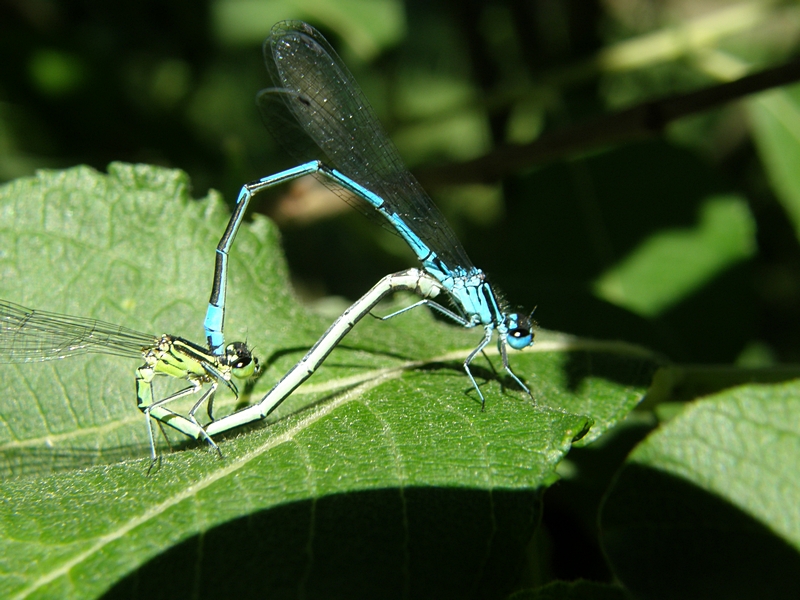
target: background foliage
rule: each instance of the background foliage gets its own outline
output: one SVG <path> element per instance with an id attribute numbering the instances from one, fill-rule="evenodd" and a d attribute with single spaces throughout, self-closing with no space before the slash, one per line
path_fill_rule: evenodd
<path id="1" fill-rule="evenodd" d="M 562 153 L 497 179 L 461 185 L 447 178 L 449 165 L 491 153 L 505 143 L 523 143 L 659 97 L 709 87 L 780 64 L 796 55 L 800 28 L 800 5 L 791 1 L 646 2 L 642 0 L 449 2 L 331 0 L 99 3 L 42 1 L 0 3 L 0 175 L 5 181 L 33 174 L 37 168 L 65 168 L 84 163 L 104 172 L 111 161 L 144 162 L 184 169 L 198 198 L 214 187 L 230 203 L 243 183 L 290 165 L 260 124 L 252 97 L 267 83 L 258 45 L 275 21 L 300 17 L 317 26 L 340 51 L 405 157 L 449 218 L 471 257 L 514 302 L 538 306 L 536 315 L 543 327 L 584 337 L 637 343 L 673 361 L 657 375 L 644 403 L 623 425 L 559 463 L 560 482 L 543 497 L 542 524 L 528 543 L 524 565 L 499 586 L 473 593 L 496 596 L 527 586 L 530 597 L 618 597 L 619 585 L 640 597 L 708 597 L 715 590 L 745 597 L 757 581 L 762 595 L 797 597 L 796 589 L 782 577 L 797 562 L 797 433 L 800 429 L 794 383 L 773 383 L 796 377 L 800 330 L 800 170 L 800 92 L 795 85 L 762 93 L 674 123 L 657 139 Z M 257 209 L 279 222 L 292 280 L 300 297 L 326 311 L 332 295 L 355 299 L 384 274 L 410 265 L 404 245 L 310 183 L 300 182 L 259 199 Z M 144 311 L 84 303 L 80 296 L 48 305 L 26 269 L 3 270 L 2 297 L 46 308 L 100 317 L 140 328 L 198 328 L 211 268 L 201 265 L 199 283 L 157 263 L 152 271 L 181 284 L 189 311 L 165 310 L 150 322 Z M 245 308 L 246 289 L 285 286 L 279 260 L 239 282 L 242 322 L 303 322 L 302 331 L 278 333 L 263 342 L 266 356 L 287 344 L 306 348 L 326 319 L 301 313 L 291 295 Z M 405 357 L 420 343 L 425 359 L 467 344 L 429 349 L 409 325 L 385 343 Z M 147 282 L 152 274 L 122 269 L 97 282 L 111 295 Z M 40 264 L 71 258 L 48 243 L 26 245 L 26 253 L 2 258 Z M 54 471 L 141 455 L 136 437 L 131 450 L 75 462 L 74 450 Z M 238 247 L 272 256 L 274 233 Z M 148 193 L 167 198 L 181 195 L 159 180 Z M 364 334 L 370 366 L 380 338 Z M 213 240 L 224 210 L 197 241 Z M 124 222 L 132 226 L 153 216 L 145 210 Z M 8 487 L 30 485 L 12 478 L 3 496 L 20 498 Z M 424 501 L 458 505 L 459 499 L 426 497 Z M 540 364 L 528 373 L 559 373 Z M 42 395 L 65 396 L 51 384 Z M 24 476 L 51 477 L 37 467 Z M 568 377 L 553 389 L 571 389 Z M 597 583 L 567 584 L 582 577 Z M 726 389 L 748 381 L 761 385 Z"/>

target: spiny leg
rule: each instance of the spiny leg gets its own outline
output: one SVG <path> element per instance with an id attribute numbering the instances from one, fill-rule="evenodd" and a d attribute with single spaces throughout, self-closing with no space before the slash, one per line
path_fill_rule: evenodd
<path id="1" fill-rule="evenodd" d="M 446 316 L 464 327 L 470 327 L 473 325 L 468 320 L 440 304 L 429 299 L 422 299 L 409 306 L 405 307 L 385 316 L 379 316 L 373 315 L 370 311 L 370 315 L 382 321 L 388 320 L 413 309 L 423 305 L 427 305 L 432 309 Z"/>
<path id="2" fill-rule="evenodd" d="M 211 386 L 209 390 L 205 392 L 188 413 L 190 420 L 196 424 L 200 428 L 204 435 L 204 439 L 216 450 L 220 458 L 223 458 L 222 452 L 218 445 L 214 442 L 197 420 L 195 414 L 202 404 L 207 401 L 209 407 L 213 401 L 214 395 L 218 386 L 218 382 L 215 381 Z"/>
<path id="3" fill-rule="evenodd" d="M 217 444 L 213 441 L 204 428 L 197 420 L 194 413 L 216 389 L 218 384 L 215 381 L 207 392 L 203 393 L 199 400 L 193 406 L 189 413 L 189 418 L 196 427 L 199 434 L 211 447 L 215 449 L 222 459 L 222 454 L 220 449 Z M 195 394 L 202 388 L 202 384 L 197 381 L 191 381 L 193 385 L 177 392 L 168 397 L 153 403 L 147 410 L 148 417 L 151 410 L 156 407 L 162 407 L 167 404 L 188 395 Z"/>
<path id="4" fill-rule="evenodd" d="M 512 370 L 509 363 L 506 344 L 504 339 L 501 337 L 498 341 L 498 347 L 501 355 L 504 368 L 507 373 L 515 380 L 522 390 L 526 393 L 533 399 L 533 397 L 529 389 Z"/>
<path id="5" fill-rule="evenodd" d="M 484 336 L 479 344 L 469 355 L 464 362 L 463 366 L 467 374 L 478 394 L 481 400 L 481 407 L 482 411 L 485 410 L 485 398 L 472 374 L 469 366 L 477 354 L 483 351 L 483 350 L 490 341 L 493 333 L 493 326 L 486 326 Z"/>

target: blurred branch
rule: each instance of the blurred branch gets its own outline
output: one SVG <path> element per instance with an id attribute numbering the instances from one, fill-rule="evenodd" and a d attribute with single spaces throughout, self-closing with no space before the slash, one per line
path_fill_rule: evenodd
<path id="1" fill-rule="evenodd" d="M 604 147 L 657 137 L 673 121 L 740 99 L 752 94 L 800 80 L 800 59 L 792 62 L 713 87 L 685 94 L 676 95 L 644 103 L 629 109 L 607 115 L 592 121 L 547 134 L 530 143 L 504 145 L 481 157 L 463 162 L 418 170 L 416 174 L 423 186 L 430 187 L 449 184 L 489 183 L 534 166 Z"/>

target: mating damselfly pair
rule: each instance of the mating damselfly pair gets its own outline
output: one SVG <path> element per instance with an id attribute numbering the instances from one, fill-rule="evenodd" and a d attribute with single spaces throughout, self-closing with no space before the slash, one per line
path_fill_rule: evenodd
<path id="1" fill-rule="evenodd" d="M 211 436 L 265 417 L 312 374 L 355 323 L 369 313 L 382 298 L 393 291 L 408 290 L 422 296 L 418 302 L 383 318 L 389 318 L 423 304 L 467 328 L 483 327 L 483 338 L 462 364 L 483 406 L 486 401 L 471 371 L 470 363 L 491 341 L 496 331 L 504 368 L 526 394 L 531 392 L 509 367 L 507 348 L 523 349 L 533 341 L 531 316 L 508 311 L 493 291 L 484 273 L 473 265 L 445 219 L 405 166 L 348 69 L 320 33 L 302 21 L 277 23 L 264 45 L 265 61 L 274 86 L 259 93 L 258 103 L 266 124 L 301 165 L 247 184 L 242 188 L 233 213 L 217 247 L 211 297 L 205 320 L 207 347 L 170 335 L 149 335 L 99 321 L 30 310 L 8 302 L 0 302 L 0 362 L 27 362 L 55 359 L 92 351 L 141 358 L 145 364 L 136 370 L 137 404 L 146 415 L 152 460 L 157 459 L 150 418 L 170 426 L 195 439 L 204 439 L 219 451 Z M 337 320 L 302 359 L 258 403 L 218 419 L 213 418 L 212 401 L 219 384 L 238 394 L 233 378 L 247 378 L 258 372 L 258 363 L 245 343 L 225 344 L 224 327 L 228 277 L 228 256 L 252 195 L 265 189 L 311 173 L 349 202 L 374 217 L 407 242 L 422 264 L 422 270 L 413 269 L 383 278 Z M 156 401 L 151 383 L 158 374 L 187 380 L 189 387 Z M 197 393 L 198 398 L 185 416 L 169 407 L 173 400 Z M 448 296 L 453 310 L 432 300 L 439 295 Z M 209 419 L 203 424 L 197 415 L 205 404 Z"/>

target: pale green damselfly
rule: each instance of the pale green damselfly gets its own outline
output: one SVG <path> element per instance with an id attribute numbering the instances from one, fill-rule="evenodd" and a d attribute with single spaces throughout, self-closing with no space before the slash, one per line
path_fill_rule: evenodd
<path id="1" fill-rule="evenodd" d="M 226 386 L 238 397 L 238 390 L 231 378 L 244 379 L 257 374 L 259 363 L 245 343 L 238 342 L 227 345 L 223 354 L 216 356 L 200 346 L 179 337 L 168 335 L 155 336 L 98 320 L 29 309 L 11 302 L 0 300 L 0 363 L 23 363 L 53 360 L 86 353 L 97 353 L 144 359 L 144 364 L 135 371 L 137 406 L 146 416 L 152 464 L 157 460 L 151 417 L 161 423 L 166 424 L 194 439 L 204 439 L 221 455 L 219 448 L 196 418 L 195 413 L 204 403 L 211 418 L 213 397 L 220 383 Z M 189 381 L 189 386 L 160 400 L 155 399 L 153 381 L 156 376 L 168 376 Z M 201 395 L 186 416 L 170 410 L 166 405 L 177 399 L 203 391 Z"/>

